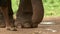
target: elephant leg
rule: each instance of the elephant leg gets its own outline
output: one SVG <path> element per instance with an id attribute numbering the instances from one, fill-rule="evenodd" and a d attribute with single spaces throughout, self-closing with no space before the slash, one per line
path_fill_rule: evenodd
<path id="1" fill-rule="evenodd" d="M 15 27 L 13 26 L 11 25 L 14 25 L 10 23 L 12 23 L 10 20 L 8 13 L 8 7 L 0 7 L 2 8 L 2 12 L 5 20 L 7 30 L 16 31 Z"/>
<path id="2" fill-rule="evenodd" d="M 16 26 L 14 24 L 15 20 L 13 18 L 13 12 L 11 6 L 8 7 L 10 7 L 8 11 L 8 13 L 10 20 L 12 23 L 11 22 L 12 26 Z M 4 17 L 1 10 L 1 6 L 0 9 L 0 27 L 3 27 L 3 29 L 6 25 L 4 21 Z"/>
<path id="3" fill-rule="evenodd" d="M 15 26 L 14 28 L 14 24 L 13 13 L 11 6 L 11 0 L 3 0 L 5 1 L 1 0 L 0 1 L 1 11 L 4 17 L 4 19 L 6 26 L 7 29 L 10 30 L 16 31 Z"/>
<path id="4" fill-rule="evenodd" d="M 2 13 L 1 6 L 0 9 L 0 28 L 5 28 L 5 26 L 4 17 Z"/>
<path id="5" fill-rule="evenodd" d="M 32 9 L 32 5 L 30 0 L 21 0 L 21 1 L 18 12 L 17 13 L 17 20 L 21 25 L 22 28 L 31 28 L 31 26 L 32 20 L 31 22 L 32 18 L 31 20 L 33 12 Z"/>
<path id="6" fill-rule="evenodd" d="M 10 27 L 11 25 L 10 26 L 10 21 L 8 15 L 8 8 L 6 7 L 1 7 L 4 18 L 6 25 L 6 27 Z"/>
<path id="7" fill-rule="evenodd" d="M 42 21 L 44 14 L 44 10 L 42 0 L 31 0 L 33 9 L 32 21 L 32 27 L 35 28 L 33 27 L 38 27 L 38 24 Z"/>
<path id="8" fill-rule="evenodd" d="M 14 25 L 15 20 L 13 18 L 13 13 L 12 8 L 9 8 L 7 13 L 9 18 L 11 22 L 11 27 L 15 27 L 15 23 Z M 3 11 L 1 7 L 0 10 L 1 10 L 0 13 L 0 27 L 3 28 L 6 26 L 4 19 L 3 12 L 2 14 Z"/>
<path id="9" fill-rule="evenodd" d="M 12 26 L 16 27 L 15 26 L 14 24 L 15 20 L 13 18 L 13 12 L 11 8 L 10 8 L 8 12 L 9 18 L 11 22 Z M 2 9 L 0 7 L 0 21 L 1 25 L 0 23 L 1 26 L 0 27 L 5 27 L 6 26 L 4 22 L 4 17 L 2 13 Z"/>

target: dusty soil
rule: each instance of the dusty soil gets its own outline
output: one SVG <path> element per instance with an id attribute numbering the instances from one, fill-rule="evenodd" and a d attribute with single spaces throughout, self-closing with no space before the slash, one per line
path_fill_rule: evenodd
<path id="1" fill-rule="evenodd" d="M 18 31 L 9 31 L 5 29 L 7 28 L 0 28 L 0 34 L 60 34 L 60 17 L 45 17 L 43 20 L 43 22 L 54 22 L 56 24 L 48 24 L 50 25 L 45 24 L 41 24 L 37 25 L 40 27 L 36 28 L 24 29 L 23 29 L 19 27 L 18 28 L 17 27 Z"/>

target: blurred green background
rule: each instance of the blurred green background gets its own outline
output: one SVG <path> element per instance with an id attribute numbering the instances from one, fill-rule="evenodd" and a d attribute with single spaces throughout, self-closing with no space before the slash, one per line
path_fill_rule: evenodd
<path id="1" fill-rule="evenodd" d="M 60 16 L 60 0 L 41 0 L 43 1 L 44 11 L 44 15 L 45 17 L 50 16 Z M 12 8 L 14 12 L 15 15 L 18 9 L 19 4 L 19 0 L 12 0 Z"/>

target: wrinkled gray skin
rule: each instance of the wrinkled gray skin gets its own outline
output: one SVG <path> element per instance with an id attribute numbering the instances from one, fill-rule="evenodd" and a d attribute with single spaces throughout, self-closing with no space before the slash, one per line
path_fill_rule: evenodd
<path id="1" fill-rule="evenodd" d="M 19 6 L 19 7 L 18 11 L 16 15 L 17 17 L 16 21 L 19 23 L 20 23 L 21 27 L 24 28 L 34 28 L 38 27 L 38 24 L 42 21 L 44 14 L 44 10 L 42 2 L 42 0 L 23 0 L 19 1 L 21 2 Z"/>
<path id="2" fill-rule="evenodd" d="M 6 26 L 3 14 L 1 9 L 1 5 L 0 8 L 0 27 L 5 28 L 3 27 L 7 27 Z M 14 22 L 13 15 L 13 13 L 12 8 L 9 8 L 8 15 L 10 16 L 8 16 L 10 19 L 13 25 Z"/>
<path id="3" fill-rule="evenodd" d="M 6 26 L 7 30 L 13 30 L 13 31 L 16 31 L 14 23 L 15 22 L 13 18 L 13 11 L 12 11 L 12 7 L 11 7 L 11 0 L 0 0 L 0 11 L 1 12 L 0 15 L 2 15 L 0 16 L 0 20 L 3 18 L 3 20 L 2 21 L 0 21 L 2 23 L 3 20 L 4 20 L 4 22 L 5 24 L 3 24 L 4 26 Z M 1 27 L 3 27 L 2 25 Z M 6 25 L 5 25 L 6 24 Z"/>
<path id="4" fill-rule="evenodd" d="M 4 18 L 3 14 L 2 13 L 0 9 L 0 27 L 3 28 L 5 27 Z"/>

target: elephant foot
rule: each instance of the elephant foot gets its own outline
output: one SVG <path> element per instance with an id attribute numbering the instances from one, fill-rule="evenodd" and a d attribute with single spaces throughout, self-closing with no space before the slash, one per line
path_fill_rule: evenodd
<path id="1" fill-rule="evenodd" d="M 3 25 L 0 25 L 0 28 L 5 28 L 7 26 Z"/>
<path id="2" fill-rule="evenodd" d="M 33 24 L 28 23 L 24 23 L 26 24 L 21 25 L 21 28 L 38 28 L 38 24 L 35 24 L 31 23 Z"/>
<path id="3" fill-rule="evenodd" d="M 7 30 L 12 31 L 17 31 L 16 27 L 6 27 Z"/>
<path id="4" fill-rule="evenodd" d="M 24 23 L 26 24 L 22 24 L 21 27 L 22 28 L 31 28 L 31 25 L 28 23 Z"/>
<path id="5" fill-rule="evenodd" d="M 0 24 L 0 28 L 5 28 L 6 27 L 5 23 L 1 22 Z"/>
<path id="6" fill-rule="evenodd" d="M 32 24 L 31 27 L 34 28 L 38 28 L 38 24 Z"/>

